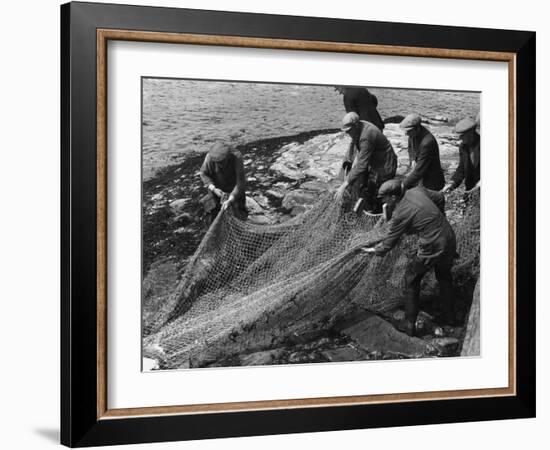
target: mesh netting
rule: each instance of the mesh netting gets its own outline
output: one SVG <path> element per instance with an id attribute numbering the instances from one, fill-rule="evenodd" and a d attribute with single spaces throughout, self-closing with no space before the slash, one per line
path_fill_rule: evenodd
<path id="1" fill-rule="evenodd" d="M 377 216 L 358 215 L 351 211 L 350 203 L 336 203 L 332 194 L 325 194 L 313 208 L 300 216 L 278 225 L 258 225 L 239 220 L 228 212 L 218 215 L 188 265 L 176 290 L 162 304 L 160 310 L 144 319 L 144 354 L 151 348 L 162 348 L 165 367 L 196 366 L 243 350 L 264 349 L 285 341 L 289 335 L 304 333 L 313 329 L 329 329 L 336 320 L 357 305 L 378 314 L 396 307 L 401 302 L 404 269 L 410 256 L 416 252 L 417 237 L 404 237 L 397 246 L 382 258 L 360 251 L 361 246 L 378 241 L 384 234 L 387 224 Z M 454 199 L 448 199 L 459 211 L 454 211 L 459 256 L 454 267 L 455 285 L 477 279 L 479 271 L 479 189 L 462 199 L 463 193 L 453 192 Z"/>

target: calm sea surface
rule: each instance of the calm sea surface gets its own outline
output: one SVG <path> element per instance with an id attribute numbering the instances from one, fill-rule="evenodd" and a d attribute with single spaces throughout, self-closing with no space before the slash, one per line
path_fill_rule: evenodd
<path id="1" fill-rule="evenodd" d="M 144 175 L 147 179 L 154 174 L 155 169 L 177 162 L 186 153 L 193 151 L 206 152 L 213 141 L 222 140 L 238 144 L 266 138 L 292 135 L 307 131 L 339 127 L 341 119 L 345 112 L 341 95 L 336 92 L 333 87 L 272 84 L 156 79 L 143 79 L 143 161 Z M 379 111 L 383 118 L 415 112 L 428 117 L 443 115 L 454 121 L 466 116 L 475 117 L 479 110 L 480 96 L 476 93 L 370 88 L 379 100 Z"/>

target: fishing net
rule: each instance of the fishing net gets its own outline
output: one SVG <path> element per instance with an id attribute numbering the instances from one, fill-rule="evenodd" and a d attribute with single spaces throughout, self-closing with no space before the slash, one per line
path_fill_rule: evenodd
<path id="1" fill-rule="evenodd" d="M 382 313 L 396 307 L 402 299 L 404 269 L 408 260 L 416 251 L 417 238 L 405 236 L 393 250 L 382 258 L 359 250 L 366 244 L 376 242 L 384 235 L 387 223 L 378 216 L 358 215 L 352 211 L 351 202 L 336 202 L 331 194 L 327 192 L 312 209 L 284 223 L 275 225 L 257 225 L 237 219 L 229 212 L 219 214 L 188 264 L 175 291 L 166 298 L 155 313 L 147 315 L 143 325 L 144 355 L 163 359 L 164 367 L 171 368 L 199 366 L 239 352 L 266 349 L 282 343 L 291 335 L 299 335 L 312 330 L 329 329 L 341 317 L 358 306 L 375 313 Z M 479 272 L 479 189 L 465 196 L 455 191 L 452 195 L 459 211 L 454 211 L 458 222 L 455 226 L 459 257 L 455 263 L 455 284 L 476 280 Z"/>

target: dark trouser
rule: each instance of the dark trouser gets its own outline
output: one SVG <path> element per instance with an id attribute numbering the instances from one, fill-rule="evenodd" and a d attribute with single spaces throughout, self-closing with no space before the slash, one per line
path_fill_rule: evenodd
<path id="1" fill-rule="evenodd" d="M 445 304 L 444 307 L 449 321 L 454 311 L 454 295 L 451 271 L 454 255 L 454 251 L 436 258 L 427 259 L 416 256 L 409 262 L 405 272 L 405 313 L 407 321 L 414 325 L 416 321 L 419 310 L 420 284 L 425 274 L 433 268 L 440 288 L 440 297 Z"/>

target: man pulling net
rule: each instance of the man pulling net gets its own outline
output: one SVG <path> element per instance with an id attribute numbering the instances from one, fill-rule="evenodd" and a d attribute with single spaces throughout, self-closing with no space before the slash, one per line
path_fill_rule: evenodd
<path id="1" fill-rule="evenodd" d="M 408 264 L 405 271 L 405 290 L 404 294 L 405 322 L 403 331 L 412 336 L 416 330 L 416 321 L 419 310 L 420 287 L 423 277 L 433 268 L 440 287 L 441 298 L 444 303 L 445 320 L 451 323 L 454 319 L 454 294 L 451 271 L 453 261 L 456 256 L 456 239 L 455 234 L 444 213 L 445 200 L 443 194 L 420 187 L 416 187 L 405 191 L 400 180 L 389 180 L 382 184 L 377 195 L 382 199 L 384 213 L 390 224 L 387 233 L 378 244 L 372 247 L 364 247 L 364 251 L 383 256 L 393 248 L 404 234 L 414 234 L 419 236 L 419 245 L 418 252 Z"/>

